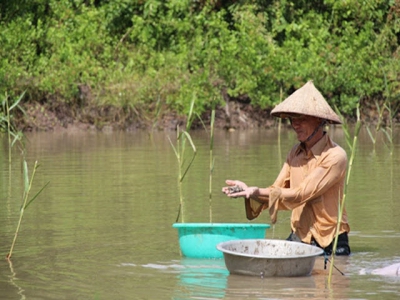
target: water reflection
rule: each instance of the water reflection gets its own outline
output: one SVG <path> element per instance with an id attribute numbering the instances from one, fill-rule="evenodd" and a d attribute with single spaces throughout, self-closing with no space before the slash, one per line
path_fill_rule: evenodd
<path id="1" fill-rule="evenodd" d="M 266 298 L 283 299 L 290 298 L 301 299 L 303 295 L 314 299 L 315 295 L 316 285 L 314 276 L 298 277 L 292 278 L 272 277 L 264 278 L 235 275 L 229 275 L 228 280 L 227 297 L 237 298 L 241 298 L 243 299 L 249 297 L 255 299 Z"/>
<path id="2" fill-rule="evenodd" d="M 24 289 L 18 284 L 18 277 L 14 269 L 13 264 L 11 260 L 7 260 L 7 262 L 9 266 L 10 275 L 9 276 L 9 282 L 11 286 L 15 287 L 16 291 L 16 294 L 19 295 L 21 300 L 27 299 L 26 298 L 24 293 Z"/>
<path id="3" fill-rule="evenodd" d="M 336 290 L 330 289 L 327 283 L 328 265 L 325 269 L 325 261 L 323 257 L 318 257 L 316 263 L 315 267 L 311 276 L 284 278 L 286 277 L 268 277 L 264 278 L 256 276 L 245 276 L 229 274 L 225 267 L 224 260 L 220 259 L 215 260 L 182 258 L 178 263 L 163 267 L 152 265 L 151 267 L 165 270 L 168 268 L 175 271 L 179 280 L 175 286 L 173 299 L 229 299 L 233 298 L 242 299 L 246 298 L 257 299 L 309 299 L 307 298 L 320 299 L 330 298 L 337 299 L 345 299 L 349 297 L 350 277 L 347 268 L 349 265 L 349 258 L 338 259 L 336 269 L 334 273 L 332 285 Z"/>
<path id="4" fill-rule="evenodd" d="M 180 262 L 181 266 L 183 266 L 178 276 L 179 282 L 178 280 L 173 299 L 223 299 L 225 296 L 225 291 L 227 287 L 227 280 L 229 273 L 226 269 L 222 259 L 195 259 L 183 258 Z"/>

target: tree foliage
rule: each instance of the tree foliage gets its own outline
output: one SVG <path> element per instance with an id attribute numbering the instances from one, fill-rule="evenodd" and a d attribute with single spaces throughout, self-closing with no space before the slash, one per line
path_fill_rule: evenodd
<path id="1" fill-rule="evenodd" d="M 0 92 L 18 95 L 26 90 L 30 101 L 62 101 L 72 106 L 97 105 L 109 105 L 139 109 L 149 109 L 157 102 L 186 115 L 193 95 L 196 95 L 195 113 L 223 103 L 227 97 L 246 99 L 256 106 L 269 109 L 311 78 L 331 104 L 337 106 L 346 114 L 352 114 L 360 98 L 386 97 L 397 103 L 400 91 L 399 76 L 400 1 L 378 0 L 271 1 L 251 0 L 208 1 L 200 0 L 16 0 L 0 2 Z M 90 89 L 90 96 L 81 94 L 82 85 Z"/>

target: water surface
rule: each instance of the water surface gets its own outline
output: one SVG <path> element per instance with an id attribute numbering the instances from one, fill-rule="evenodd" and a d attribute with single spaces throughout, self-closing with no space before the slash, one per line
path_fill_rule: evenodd
<path id="1" fill-rule="evenodd" d="M 177 233 L 171 226 L 176 220 L 179 202 L 177 183 L 177 161 L 167 136 L 174 140 L 177 135 L 173 132 L 155 132 L 151 134 L 141 131 L 125 133 L 70 132 L 56 133 L 29 133 L 26 145 L 26 158 L 31 173 L 35 160 L 40 165 L 35 176 L 32 195 L 48 182 L 50 183 L 26 211 L 11 261 L 0 260 L 0 299 L 10 300 L 19 299 L 210 299 L 307 299 L 397 299 L 400 289 L 400 278 L 371 275 L 369 270 L 400 262 L 400 196 L 399 169 L 400 152 L 399 132 L 395 131 L 393 144 L 385 144 L 383 135 L 379 137 L 375 147 L 364 130 L 360 135 L 357 154 L 352 169 L 346 202 L 351 228 L 350 240 L 353 253 L 350 257 L 336 259 L 333 280 L 329 287 L 323 258 L 318 258 L 312 276 L 300 278 L 261 278 L 229 275 L 223 260 L 191 259 L 180 256 Z M 251 185 L 267 186 L 274 181 L 287 153 L 296 140 L 292 132 L 272 129 L 234 132 L 217 131 L 213 151 L 215 162 L 212 184 L 211 209 L 209 203 L 209 138 L 206 132 L 193 132 L 192 136 L 198 150 L 196 159 L 182 186 L 185 203 L 184 217 L 186 222 L 209 222 L 211 213 L 213 222 L 246 222 L 242 199 L 228 199 L 220 193 L 226 179 L 240 179 Z M 18 220 L 23 188 L 21 168 L 22 162 L 20 149 L 13 148 L 11 166 L 8 161 L 8 149 L 4 136 L 0 163 L 0 253 L 4 258 L 9 250 Z M 277 224 L 267 231 L 267 238 L 285 239 L 289 232 L 289 212 L 281 212 Z M 341 128 L 328 131 L 334 140 L 348 150 Z M 269 216 L 265 213 L 253 222 L 269 223 Z"/>

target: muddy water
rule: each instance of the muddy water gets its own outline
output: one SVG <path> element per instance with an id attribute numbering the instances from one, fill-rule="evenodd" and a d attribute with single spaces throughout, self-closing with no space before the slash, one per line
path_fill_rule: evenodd
<path id="1" fill-rule="evenodd" d="M 312 276 L 299 278 L 260 278 L 229 275 L 223 260 L 189 259 L 180 256 L 176 231 L 172 227 L 178 212 L 177 161 L 167 137 L 175 138 L 175 133 L 154 133 L 150 135 L 145 132 L 123 133 L 30 133 L 26 145 L 26 158 L 31 173 L 35 160 L 40 164 L 35 175 L 32 196 L 49 182 L 47 187 L 26 211 L 11 261 L 0 260 L 0 299 L 206 299 L 307 299 L 397 299 L 400 292 L 400 277 L 379 276 L 371 274 L 372 269 L 400 262 L 400 169 L 400 140 L 398 129 L 394 135 L 394 144 L 385 144 L 383 135 L 378 137 L 378 143 L 374 146 L 365 131 L 360 135 L 357 155 L 353 166 L 346 202 L 352 230 L 350 237 L 353 254 L 347 258 L 336 258 L 332 283 L 328 285 L 324 258 L 318 258 Z M 217 131 L 213 151 L 215 162 L 212 185 L 212 207 L 209 206 L 209 144 L 206 132 L 191 133 L 199 152 L 184 184 L 185 222 L 208 222 L 211 214 L 214 222 L 246 222 L 242 199 L 228 200 L 219 192 L 226 178 L 241 179 L 252 185 L 266 186 L 274 180 L 287 152 L 296 140 L 293 133 L 284 131 L 279 135 L 276 130 L 229 132 Z M 5 257 L 9 250 L 17 223 L 22 196 L 21 151 L 13 148 L 11 166 L 8 161 L 8 151 L 4 136 L 0 167 L 0 255 Z M 277 224 L 267 231 L 267 238 L 285 239 L 289 232 L 289 213 L 279 213 Z M 347 149 L 342 130 L 330 130 L 330 135 Z M 266 213 L 254 222 L 270 222 Z"/>

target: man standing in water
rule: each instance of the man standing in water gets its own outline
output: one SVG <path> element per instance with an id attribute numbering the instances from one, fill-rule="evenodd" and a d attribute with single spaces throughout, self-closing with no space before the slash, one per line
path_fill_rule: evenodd
<path id="1" fill-rule="evenodd" d="M 343 199 L 343 195 L 347 163 L 347 154 L 340 146 L 333 142 L 324 129 L 325 123 L 341 124 L 340 119 L 310 80 L 272 110 L 271 115 L 282 118 L 288 118 L 299 142 L 291 149 L 281 170 L 273 185 L 265 188 L 250 187 L 242 181 L 234 180 L 228 180 L 222 190 L 230 198 L 245 197 L 245 206 L 247 218 L 251 220 L 259 216 L 263 210 L 269 208 L 272 223 L 276 222 L 278 210 L 291 210 L 291 233 L 288 240 L 297 241 L 318 246 L 323 249 L 327 255 L 331 255 L 337 227 L 339 204 Z M 347 219 L 347 214 L 344 209 L 339 229 L 339 234 L 336 255 L 350 255 L 348 236 L 350 229 Z"/>

